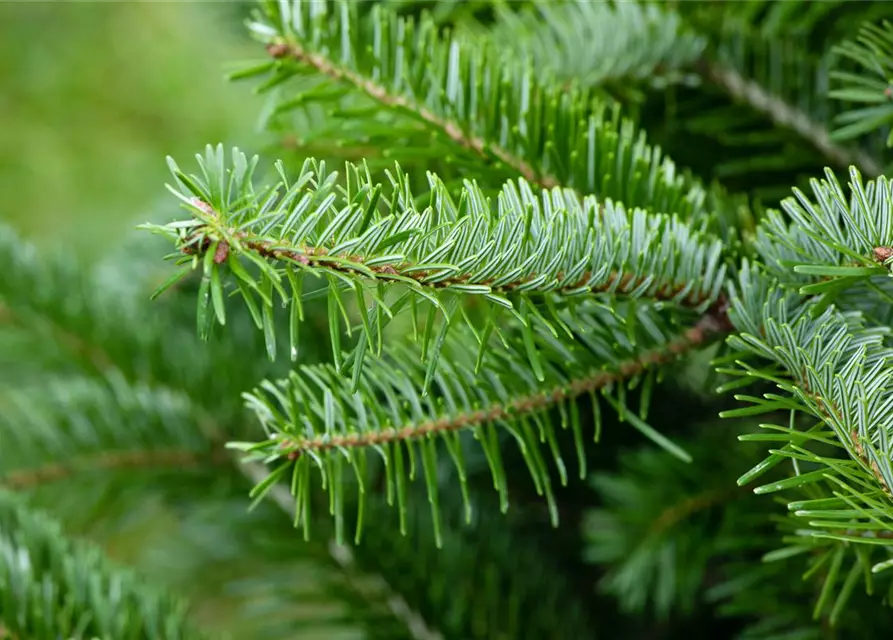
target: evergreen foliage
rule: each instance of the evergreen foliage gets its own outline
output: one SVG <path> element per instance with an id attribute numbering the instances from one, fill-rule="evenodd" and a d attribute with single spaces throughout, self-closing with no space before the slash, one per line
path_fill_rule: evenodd
<path id="1" fill-rule="evenodd" d="M 37 251 L 9 228 L 0 227 L 0 609 L 0 635 L 17 638 L 178 638 L 197 633 L 235 637 L 582 638 L 616 635 L 671 638 L 696 628 L 715 638 L 885 638 L 893 584 L 893 289 L 893 187 L 886 173 L 891 33 L 881 3 L 445 3 L 260 0 L 246 26 L 266 57 L 243 65 L 232 77 L 251 80 L 267 100 L 258 145 L 276 161 L 210 144 L 191 170 L 169 159 L 174 204 L 96 267 Z M 169 597 L 102 557 L 91 537 L 108 549 L 124 544 L 109 532 L 133 528 L 139 541 L 162 516 L 178 524 L 153 550 L 141 544 L 128 560 L 151 582 L 165 582 L 179 595 Z M 163 239 L 177 270 L 164 269 L 157 236 Z M 40 513 L 52 509 L 65 528 Z"/>
<path id="2" fill-rule="evenodd" d="M 19 497 L 4 491 L 0 496 L 0 573 L 3 587 L 2 614 L 4 637 L 171 638 L 201 638 L 187 625 L 182 604 L 143 584 L 130 572 L 110 564 L 97 547 L 74 543 L 63 537 L 60 526 L 45 515 L 31 511 Z"/>
<path id="3" fill-rule="evenodd" d="M 870 76 L 841 69 L 831 75 L 841 86 L 829 95 L 839 100 L 850 102 L 872 104 L 876 106 L 850 110 L 837 116 L 840 127 L 835 133 L 839 139 L 853 138 L 888 124 L 893 113 L 889 104 L 893 98 L 893 92 L 890 88 L 890 72 L 893 67 L 893 25 L 886 20 L 879 24 L 865 23 L 854 41 L 846 41 L 837 50 L 840 55 L 870 72 Z M 893 144 L 893 139 L 888 134 L 887 145 Z"/>

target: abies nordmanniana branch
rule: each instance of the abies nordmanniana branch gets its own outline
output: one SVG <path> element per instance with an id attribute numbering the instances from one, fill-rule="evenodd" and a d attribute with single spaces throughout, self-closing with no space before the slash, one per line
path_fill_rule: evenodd
<path id="1" fill-rule="evenodd" d="M 254 489 L 256 498 L 287 476 L 306 532 L 316 472 L 342 538 L 346 489 L 359 489 L 359 524 L 370 472 L 377 467 L 403 518 L 408 480 L 421 474 L 438 523 L 437 464 L 444 447 L 465 488 L 463 453 L 473 437 L 485 454 L 504 508 L 508 501 L 498 438 L 516 440 L 537 488 L 556 512 L 546 457 L 551 457 L 562 483 L 568 477 L 552 421 L 571 429 L 583 469 L 583 432 L 577 399 L 592 396 L 597 438 L 599 406 L 607 403 L 643 434 L 682 459 L 688 455 L 647 425 L 647 398 L 660 367 L 729 333 L 733 352 L 722 374 L 741 376 L 723 388 L 740 388 L 761 380 L 777 385 L 784 393 L 736 397 L 753 404 L 729 415 L 788 411 L 791 421 L 753 439 L 780 440 L 779 448 L 740 479 L 744 485 L 784 461 L 794 461 L 788 478 L 757 488 L 765 493 L 820 483 L 833 498 L 792 502 L 800 550 L 839 540 L 868 542 L 885 538 L 891 507 L 887 354 L 882 329 L 890 295 L 886 272 L 893 245 L 889 225 L 890 184 L 883 179 L 863 185 L 855 170 L 847 197 L 832 175 L 813 185 L 817 203 L 799 192 L 782 204 L 795 224 L 772 212 L 754 234 L 725 233 L 735 215 L 725 199 L 703 188 L 633 134 L 632 124 L 609 118 L 596 97 L 510 62 L 478 40 L 441 36 L 431 24 L 408 22 L 384 12 L 360 23 L 349 4 L 339 3 L 334 15 L 316 15 L 319 4 L 273 2 L 251 27 L 273 57 L 241 75 L 269 74 L 267 90 L 308 74 L 319 82 L 290 100 L 273 99 L 279 113 L 315 100 L 339 110 L 352 90 L 373 101 L 375 118 L 401 113 L 432 134 L 432 146 L 468 151 L 465 180 L 447 182 L 429 171 L 423 196 L 399 164 L 391 163 L 379 181 L 367 164 L 348 164 L 342 175 L 311 159 L 293 177 L 277 162 L 275 184 L 258 189 L 252 179 L 257 161 L 235 151 L 229 164 L 219 148 L 199 158 L 202 175 L 188 175 L 171 161 L 178 195 L 190 217 L 152 229 L 172 239 L 181 263 L 190 263 L 167 284 L 199 268 L 198 324 L 202 334 L 227 321 L 227 296 L 241 296 L 265 336 L 270 357 L 276 353 L 275 302 L 289 307 L 289 336 L 294 360 L 307 297 L 326 295 L 333 364 L 300 366 L 284 380 L 263 383 L 244 396 L 267 430 L 265 441 L 232 445 L 273 465 L 272 473 Z M 642 406 L 636 411 L 628 407 L 627 390 L 642 384 Z M 798 420 L 805 416 L 818 422 L 805 430 Z M 737 281 L 725 276 L 736 260 Z M 402 330 L 415 338 L 392 340 Z M 315 276 L 329 286 L 314 289 Z"/>
<path id="2" fill-rule="evenodd" d="M 679 168 L 656 147 L 593 87 L 567 86 L 566 82 L 536 66 L 518 63 L 521 58 L 507 59 L 507 49 L 491 38 L 457 33 L 445 36 L 431 19 L 411 20 L 376 6 L 361 20 L 356 2 L 335 2 L 331 11 L 311 2 L 266 2 L 248 25 L 253 35 L 265 44 L 272 60 L 251 65 L 233 77 L 266 76 L 257 90 L 271 94 L 269 111 L 281 117 L 317 105 L 340 125 L 330 135 L 358 138 L 364 148 L 384 125 L 391 135 L 381 141 L 389 159 L 406 165 L 421 158 L 451 157 L 451 167 L 467 167 L 466 174 L 489 186 L 520 176 L 532 185 L 548 189 L 561 187 L 657 212 L 669 212 L 733 236 L 752 224 L 739 199 L 732 199 L 715 185 L 708 187 Z M 396 141 L 397 119 L 413 123 L 427 135 Z M 314 130 L 304 126 L 290 135 L 312 140 Z M 656 39 L 648 39 L 650 56 L 659 56 L 653 49 Z M 309 74 L 314 82 L 304 85 Z"/>
<path id="3" fill-rule="evenodd" d="M 418 207 L 398 166 L 387 190 L 359 167 L 348 165 L 343 181 L 310 160 L 293 180 L 277 165 L 281 182 L 256 192 L 251 176 L 255 163 L 236 151 L 230 168 L 219 149 L 210 149 L 201 162 L 204 174 L 187 176 L 172 163 L 181 199 L 193 217 L 151 229 L 173 238 L 183 261 L 203 270 L 198 312 L 200 326 L 225 321 L 227 288 L 244 299 L 275 354 L 274 298 L 290 307 L 290 334 L 294 347 L 302 321 L 305 276 L 328 278 L 329 315 L 334 367 L 302 367 L 280 384 L 266 383 L 248 398 L 272 437 L 256 445 L 240 445 L 267 460 L 282 459 L 259 493 L 290 471 L 305 527 L 309 524 L 311 466 L 321 472 L 337 516 L 348 471 L 362 483 L 371 450 L 383 461 L 391 498 L 396 495 L 403 513 L 406 478 L 415 475 L 414 451 L 417 445 L 437 521 L 435 473 L 436 439 L 444 441 L 464 483 L 460 430 L 473 432 L 486 453 L 505 507 L 507 490 L 492 425 L 506 426 L 519 444 L 537 488 L 554 507 L 549 475 L 539 448 L 546 441 L 564 482 L 567 475 L 546 413 L 555 407 L 574 432 L 582 469 L 582 432 L 575 399 L 600 392 L 646 435 L 682 457 L 687 455 L 653 430 L 641 416 L 625 409 L 626 383 L 642 380 L 650 387 L 657 368 L 728 330 L 719 293 L 725 270 L 718 241 L 671 216 L 647 213 L 557 189 L 536 193 L 523 181 L 506 183 L 494 206 L 474 184 L 467 182 L 457 201 L 434 175 L 427 207 Z M 407 312 L 418 347 L 383 346 L 386 325 L 400 321 L 399 312 Z M 344 353 L 341 342 L 350 305 L 361 317 L 354 349 Z M 191 270 L 188 266 L 168 283 Z"/>
<path id="4" fill-rule="evenodd" d="M 855 63 L 860 73 L 846 68 L 837 69 L 830 75 L 836 86 L 830 95 L 852 107 L 838 116 L 837 121 L 840 126 L 835 135 L 841 139 L 850 139 L 878 129 L 890 123 L 893 118 L 893 92 L 890 81 L 893 68 L 893 23 L 885 19 L 881 24 L 866 23 L 861 26 L 859 34 L 855 41 L 845 42 L 836 48 L 841 59 Z M 893 146 L 893 130 L 887 134 L 887 146 Z"/>
<path id="5" fill-rule="evenodd" d="M 203 326 L 215 315 L 222 325 L 226 319 L 221 271 L 226 267 L 265 335 L 274 340 L 271 311 L 275 294 L 292 307 L 292 331 L 295 336 L 303 314 L 301 303 L 305 273 L 329 278 L 329 315 L 334 356 L 340 369 L 340 316 L 347 317 L 344 291 L 364 310 L 368 294 L 375 303 L 360 328 L 362 339 L 379 352 L 382 324 L 394 314 L 393 306 L 411 305 L 414 329 L 417 324 L 416 302 L 428 302 L 430 321 L 438 311 L 447 319 L 446 327 L 459 320 L 471 323 L 458 304 L 461 297 L 476 296 L 487 302 L 481 335 L 489 335 L 503 316 L 512 315 L 522 322 L 526 344 L 531 347 L 531 326 L 540 322 L 554 335 L 567 330 L 559 309 L 573 309 L 578 300 L 598 294 L 662 300 L 671 306 L 705 312 L 718 298 L 725 270 L 719 240 L 693 229 L 674 215 L 651 214 L 557 189 L 536 193 L 525 181 L 508 181 L 493 204 L 474 183 L 466 182 L 457 200 L 436 176 L 429 175 L 430 190 L 427 207 L 418 206 L 399 166 L 389 176 L 388 189 L 360 167 L 348 164 L 342 185 L 336 172 L 328 172 L 324 164 L 308 160 L 297 177 L 290 179 L 279 164 L 280 182 L 256 192 L 251 180 L 256 161 L 235 150 L 230 168 L 221 148 L 209 149 L 201 163 L 203 174 L 187 176 L 172 162 L 172 168 L 180 189 L 176 192 L 193 214 L 190 219 L 150 228 L 172 238 L 182 253 L 204 260 L 203 294 L 199 299 L 199 323 Z M 385 300 L 384 284 L 404 284 L 407 294 L 390 302 Z M 533 368 L 540 378 L 535 349 L 528 348 Z M 257 268 L 258 274 L 248 273 L 243 263 Z"/>
<path id="6" fill-rule="evenodd" d="M 265 460 L 279 462 L 270 476 L 272 482 L 290 473 L 305 534 L 309 531 L 312 478 L 319 471 L 323 486 L 333 493 L 333 511 L 340 526 L 343 487 L 355 474 L 360 486 L 360 511 L 357 535 L 362 524 L 365 468 L 379 461 L 384 467 L 389 504 L 396 498 L 402 532 L 405 528 L 407 478 L 415 476 L 416 454 L 420 459 L 438 539 L 440 514 L 437 479 L 438 439 L 445 445 L 462 487 L 463 498 L 467 498 L 462 431 L 470 432 L 485 454 L 504 510 L 508 507 L 508 487 L 502 464 L 501 444 L 494 426 L 502 427 L 511 435 L 527 462 L 537 492 L 546 497 L 554 524 L 559 519 L 551 485 L 551 475 L 541 450 L 545 444 L 562 484 L 567 484 L 568 472 L 557 443 L 555 423 L 549 413 L 558 409 L 561 427 L 573 432 L 580 478 L 585 477 L 584 437 L 600 438 L 599 396 L 604 397 L 635 428 L 674 455 L 690 462 L 689 455 L 646 424 L 647 398 L 638 413 L 626 407 L 626 385 L 641 381 L 649 389 L 660 367 L 716 337 L 723 329 L 710 314 L 678 338 L 658 330 L 659 321 L 648 306 L 634 313 L 641 327 L 630 340 L 629 330 L 598 305 L 585 304 L 574 320 L 574 337 L 579 343 L 561 344 L 542 329 L 536 335 L 544 377 L 537 381 L 517 336 L 507 336 L 512 349 L 490 352 L 481 372 L 475 373 L 474 336 L 461 329 L 447 339 L 439 368 L 433 375 L 432 393 L 423 395 L 427 367 L 420 360 L 418 349 L 397 344 L 388 348 L 385 357 L 367 359 L 354 392 L 333 366 L 300 366 L 285 380 L 264 383 L 246 397 L 249 406 L 255 410 L 270 437 L 266 441 L 233 445 Z M 590 436 L 585 435 L 577 400 L 590 397 L 595 423 Z M 471 508 L 466 500 L 466 517 L 471 518 Z"/>
<path id="7" fill-rule="evenodd" d="M 589 2 L 585 0 L 567 0 L 559 3 L 540 3 L 528 5 L 518 9 L 503 4 L 494 8 L 498 18 L 487 36 L 498 45 L 520 57 L 530 58 L 537 68 L 549 71 L 569 86 L 574 83 L 588 87 L 600 87 L 610 94 L 623 98 L 641 93 L 643 87 L 661 88 L 690 78 L 694 64 L 704 53 L 708 40 L 692 28 L 678 13 L 656 4 Z"/>
<path id="8" fill-rule="evenodd" d="M 4 490 L 0 494 L 0 582 L 4 587 L 0 605 L 0 631 L 7 637 L 20 638 L 31 637 L 123 639 L 128 638 L 181 639 L 205 637 L 190 626 L 185 605 L 160 589 L 147 586 L 129 570 L 109 562 L 99 547 L 82 542 L 72 542 L 64 536 L 60 525 L 45 514 L 32 510 L 21 497 Z"/>
<path id="9" fill-rule="evenodd" d="M 893 353 L 885 343 L 891 328 L 868 324 L 863 314 L 827 306 L 820 299 L 804 305 L 793 292 L 767 286 L 762 268 L 744 264 L 738 283 L 732 286 L 730 319 L 740 333 L 729 338 L 730 345 L 748 356 L 757 355 L 775 364 L 772 368 L 754 366 L 744 357 L 730 373 L 775 382 L 788 395 L 783 398 L 742 398 L 766 410 L 789 409 L 814 416 L 837 437 L 830 441 L 847 451 L 851 461 L 838 463 L 831 469 L 815 473 L 811 480 L 799 479 L 804 482 L 824 480 L 853 466 L 860 466 L 875 478 L 878 492 L 889 495 L 893 482 L 893 462 L 890 455 L 890 439 L 893 434 L 893 420 L 890 409 L 893 404 L 893 373 L 887 365 Z M 879 529 L 889 531 L 888 525 L 876 523 Z M 863 516 L 878 507 L 875 503 Z M 812 439 L 807 436 L 800 446 Z M 890 510 L 887 504 L 880 512 Z"/>
<path id="10" fill-rule="evenodd" d="M 552 456 L 562 482 L 568 477 L 547 412 L 554 408 L 573 432 L 582 469 L 582 429 L 575 399 L 587 396 L 614 406 L 633 427 L 682 459 L 688 455 L 646 424 L 647 399 L 638 413 L 627 406 L 626 390 L 640 381 L 649 389 L 658 367 L 735 329 L 736 366 L 722 371 L 744 377 L 730 389 L 762 379 L 778 385 L 788 396 L 738 397 L 755 405 L 729 415 L 785 410 L 816 417 L 821 428 L 803 434 L 794 425 L 777 429 L 786 444 L 741 478 L 746 484 L 785 459 L 797 459 L 819 468 L 758 489 L 765 493 L 816 482 L 839 482 L 851 488 L 851 496 L 821 501 L 823 517 L 798 530 L 809 540 L 868 540 L 865 533 L 886 534 L 891 482 L 888 351 L 882 340 L 885 331 L 865 321 L 878 310 L 851 293 L 865 286 L 884 293 L 888 285 L 875 279 L 885 268 L 891 230 L 884 221 L 892 186 L 884 179 L 864 184 L 854 171 L 847 200 L 833 176 L 814 184 L 816 203 L 800 193 L 782 204 L 795 219 L 786 226 L 772 213 L 758 235 L 755 252 L 771 267 L 743 263 L 738 285 L 727 284 L 717 242 L 671 216 L 634 211 L 557 189 L 536 194 L 523 181 L 507 183 L 494 206 L 469 182 L 457 199 L 432 175 L 428 206 L 419 208 L 398 168 L 390 174 L 388 190 L 351 164 L 342 180 L 310 160 L 294 180 L 279 165 L 280 182 L 258 192 L 250 179 L 254 164 L 237 151 L 229 168 L 220 149 L 208 149 L 201 176 L 188 176 L 172 164 L 180 198 L 192 217 L 152 229 L 174 240 L 181 260 L 204 272 L 198 306 L 201 325 L 224 320 L 227 292 L 242 296 L 267 336 L 274 339 L 273 308 L 276 297 L 289 308 L 292 340 L 302 324 L 303 279 L 317 275 L 327 279 L 334 365 L 301 366 L 284 381 L 264 383 L 245 397 L 269 433 L 264 442 L 232 444 L 276 466 L 254 492 L 258 496 L 288 474 L 298 502 L 298 520 L 309 526 L 312 478 L 318 471 L 337 522 L 342 524 L 345 487 L 359 483 L 361 525 L 366 470 L 381 464 L 389 497 L 404 512 L 407 481 L 420 472 L 425 478 L 436 524 L 439 514 L 435 468 L 441 441 L 463 480 L 463 432 L 470 432 L 484 450 L 504 507 L 508 498 L 493 424 L 504 428 L 521 448 L 537 489 L 555 508 L 545 457 Z M 350 305 L 361 317 L 353 350 L 343 350 L 341 318 L 350 318 Z M 390 322 L 397 328 L 405 317 L 417 339 L 413 346 L 382 339 Z M 843 458 L 811 452 L 809 442 L 840 447 Z M 562 286 L 564 274 L 574 270 L 588 279 L 574 287 Z M 867 519 L 853 530 L 854 500 Z"/>

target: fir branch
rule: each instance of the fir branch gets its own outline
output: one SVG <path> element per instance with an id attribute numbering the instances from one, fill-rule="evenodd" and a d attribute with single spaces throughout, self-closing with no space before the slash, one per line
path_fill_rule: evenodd
<path id="1" fill-rule="evenodd" d="M 233 284 L 253 314 L 257 326 L 264 331 L 271 358 L 275 351 L 272 316 L 275 297 L 291 308 L 291 340 L 303 320 L 302 298 L 304 275 L 328 277 L 330 337 L 335 358 L 341 353 L 341 289 L 353 289 L 359 306 L 367 316 L 361 334 L 371 344 L 393 313 L 377 285 L 403 285 L 414 300 L 431 305 L 451 323 L 468 321 L 454 309 L 465 300 L 478 299 L 489 307 L 488 327 L 510 316 L 525 322 L 542 305 L 566 306 L 591 295 L 665 300 L 673 307 L 705 311 L 719 296 L 725 273 L 721 242 L 673 216 L 651 214 L 587 197 L 581 200 L 570 190 L 535 191 L 524 181 L 506 183 L 493 204 L 475 183 L 466 182 L 457 203 L 437 176 L 429 174 L 429 206 L 420 207 L 399 167 L 390 175 L 391 188 L 373 180 L 363 168 L 347 164 L 343 183 L 321 163 L 309 159 L 293 180 L 276 164 L 282 181 L 256 192 L 251 178 L 256 161 L 234 149 L 231 167 L 219 147 L 207 149 L 200 176 L 185 174 L 170 160 L 180 190 L 177 194 L 192 214 L 189 219 L 143 227 L 168 237 L 192 267 L 204 271 L 198 299 L 198 326 L 204 336 L 213 322 L 226 323 L 225 288 Z M 372 295 L 375 312 L 367 311 L 367 296 Z"/>
<path id="2" fill-rule="evenodd" d="M 39 640 L 82 637 L 107 639 L 136 638 L 175 640 L 204 637 L 195 632 L 187 621 L 184 604 L 163 591 L 140 584 L 132 573 L 107 561 L 97 547 L 65 538 L 58 523 L 41 513 L 31 510 L 19 496 L 0 490 L 0 618 L 6 631 L 15 637 Z"/>
<path id="3" fill-rule="evenodd" d="M 839 86 L 829 94 L 833 98 L 843 102 L 867 105 L 860 108 L 851 108 L 837 115 L 836 122 L 841 126 L 833 133 L 836 139 L 845 140 L 861 136 L 878 130 L 889 129 L 893 118 L 893 86 L 890 79 L 893 68 L 893 23 L 885 20 L 879 24 L 864 23 L 854 41 L 847 41 L 835 49 L 843 61 L 853 62 L 859 66 L 862 74 L 841 68 L 832 71 L 831 77 Z M 887 147 L 893 145 L 893 132 L 887 132 Z"/>
<path id="4" fill-rule="evenodd" d="M 181 251 L 186 255 L 204 256 L 213 243 L 215 247 L 214 264 L 225 263 L 230 251 L 230 237 L 241 248 L 249 250 L 266 259 L 335 271 L 352 277 L 388 280 L 389 276 L 397 276 L 414 281 L 417 286 L 444 290 L 457 285 L 487 288 L 488 293 L 506 294 L 542 279 L 542 273 L 531 272 L 509 281 L 492 277 L 475 281 L 470 274 L 442 277 L 443 268 L 429 268 L 414 262 L 375 264 L 380 255 L 333 254 L 330 247 L 301 245 L 254 236 L 237 230 L 243 226 L 210 225 L 198 228 L 182 240 Z M 555 287 L 550 291 L 557 295 L 579 295 L 583 288 L 594 294 L 636 291 L 645 285 L 653 276 L 613 270 L 601 277 L 595 271 L 585 270 L 575 280 L 568 282 L 564 273 L 560 271 L 554 275 Z M 711 292 L 692 290 L 688 283 L 674 285 L 667 283 L 649 292 L 649 296 L 657 300 L 671 301 L 696 308 L 713 299 Z M 207 203 L 195 198 L 195 206 L 215 218 L 222 217 Z M 605 209 L 603 204 L 599 209 L 599 215 L 603 217 Z"/>
<path id="5" fill-rule="evenodd" d="M 13 469 L 0 476 L 0 486 L 18 490 L 34 488 L 38 485 L 60 481 L 75 474 L 87 472 L 104 471 L 154 469 L 166 467 L 183 468 L 232 463 L 232 457 L 219 451 L 206 455 L 187 450 L 170 449 L 170 450 L 124 451 L 105 451 L 85 456 L 76 456 L 63 463 L 49 463 L 35 468 Z"/>
<path id="6" fill-rule="evenodd" d="M 484 409 L 442 417 L 437 419 L 369 433 L 360 433 L 343 436 L 325 434 L 311 439 L 281 439 L 278 447 L 282 455 L 292 460 L 308 452 L 358 447 L 366 447 L 433 436 L 442 436 L 447 433 L 510 420 L 522 420 L 526 417 L 570 402 L 642 374 L 652 368 L 667 364 L 726 332 L 725 320 L 714 310 L 700 318 L 695 326 L 685 331 L 682 337 L 670 342 L 661 348 L 646 352 L 637 358 L 619 363 L 613 372 L 598 372 L 586 377 L 568 379 L 566 383 L 541 392 L 514 398 L 506 404 L 495 403 Z"/>
<path id="7" fill-rule="evenodd" d="M 538 492 L 546 497 L 554 520 L 557 513 L 541 446 L 548 443 L 562 482 L 567 483 L 567 469 L 556 446 L 554 422 L 548 418 L 549 410 L 559 409 L 562 427 L 573 431 L 581 474 L 585 471 L 582 428 L 576 407 L 578 398 L 588 396 L 595 405 L 599 394 L 626 416 L 632 413 L 624 408 L 626 385 L 654 376 L 659 368 L 723 335 L 728 328 L 721 303 L 700 319 L 696 325 L 678 335 L 678 329 L 662 320 L 652 307 L 636 306 L 613 314 L 598 305 L 582 303 L 572 317 L 564 315 L 564 326 L 573 326 L 573 341 L 557 341 L 545 327 L 537 323 L 533 337 L 517 326 L 500 330 L 505 349 L 488 351 L 483 344 L 481 362 L 474 334 L 468 327 L 455 328 L 444 341 L 440 366 L 432 375 L 417 351 L 399 343 L 389 345 L 381 357 L 368 357 L 351 390 L 334 367 L 327 365 L 300 366 L 287 379 L 262 384 L 245 398 L 264 426 L 268 439 L 254 443 L 231 443 L 233 447 L 276 467 L 254 491 L 260 495 L 278 479 L 290 473 L 305 535 L 309 537 L 308 503 L 312 468 L 321 472 L 325 487 L 335 499 L 336 537 L 343 540 L 343 496 L 351 467 L 363 487 L 368 463 L 381 457 L 386 471 L 389 502 L 395 493 L 405 525 L 405 456 L 421 455 L 436 532 L 440 516 L 433 477 L 438 441 L 449 450 L 465 493 L 466 480 L 460 435 L 473 434 L 485 454 L 504 509 L 507 505 L 507 486 L 493 426 L 501 426 L 516 438 Z M 684 460 L 688 455 L 638 417 L 628 419 L 631 426 Z M 530 348 L 539 351 L 540 378 L 534 375 L 528 362 Z M 629 324 L 619 318 L 636 316 Z M 601 427 L 596 419 L 596 440 Z M 361 505 L 367 492 L 360 491 Z"/>
<path id="8" fill-rule="evenodd" d="M 542 188 L 563 187 L 659 212 L 673 211 L 683 217 L 713 222 L 733 213 L 729 204 L 719 205 L 717 193 L 707 191 L 698 181 L 675 167 L 656 147 L 649 147 L 630 121 L 621 120 L 616 109 L 610 112 L 591 89 L 567 88 L 560 79 L 522 63 L 517 56 L 487 39 L 458 34 L 443 36 L 428 15 L 416 22 L 376 6 L 360 20 L 355 3 L 337 2 L 329 7 L 302 0 L 278 3 L 268 2 L 250 25 L 253 35 L 267 46 L 273 61 L 238 72 L 237 76 L 267 75 L 261 91 L 283 88 L 270 110 L 280 114 L 314 104 L 333 106 L 328 110 L 340 113 L 345 87 L 352 88 L 389 113 L 398 111 L 429 127 L 459 153 L 455 165 L 474 164 L 473 172 L 499 182 L 520 176 Z M 289 95 L 285 82 L 310 70 L 339 88 L 326 90 L 318 85 Z M 436 157 L 456 155 L 448 149 Z"/>
<path id="9" fill-rule="evenodd" d="M 415 104 L 404 96 L 391 93 L 383 86 L 348 69 L 334 64 L 330 59 L 320 54 L 307 51 L 298 43 L 274 42 L 267 45 L 267 52 L 276 60 L 289 56 L 300 63 L 311 66 L 319 72 L 337 81 L 346 81 L 358 88 L 371 98 L 390 108 L 400 108 L 412 113 L 429 125 L 439 130 L 448 138 L 461 147 L 473 151 L 483 157 L 490 153 L 496 159 L 504 163 L 526 180 L 543 188 L 550 189 L 560 186 L 559 180 L 554 176 L 537 172 L 531 165 L 497 145 L 489 144 L 482 138 L 466 133 L 456 121 L 440 117 L 430 110 Z"/>
<path id="10" fill-rule="evenodd" d="M 765 380 L 773 383 L 787 395 L 765 397 L 738 396 L 755 406 L 725 412 L 723 416 L 749 415 L 782 409 L 814 416 L 828 431 L 805 432 L 794 429 L 794 423 L 782 431 L 791 441 L 790 448 L 776 449 L 762 467 L 768 469 L 787 457 L 819 468 L 816 472 L 803 475 L 803 483 L 826 481 L 835 489 L 842 515 L 847 514 L 837 526 L 855 522 L 869 522 L 871 530 L 893 530 L 893 502 L 889 488 L 893 485 L 893 459 L 891 453 L 893 422 L 889 408 L 893 402 L 893 370 L 889 366 L 893 351 L 884 344 L 890 328 L 870 326 L 859 312 L 843 312 L 813 299 L 805 302 L 796 294 L 772 286 L 769 278 L 759 269 L 746 264 L 731 295 L 729 317 L 739 333 L 728 338 L 731 346 L 743 353 L 773 362 L 777 367 L 760 369 L 740 359 L 738 369 L 725 370 L 752 382 Z M 807 448 L 814 443 L 830 444 L 850 459 L 846 460 L 814 454 Z M 797 478 L 756 488 L 757 492 L 770 492 L 798 486 Z M 836 520 L 829 506 L 824 525 Z M 857 503 L 861 516 L 852 519 L 851 514 Z M 824 536 L 827 532 L 820 530 L 808 535 Z"/>
<path id="11" fill-rule="evenodd" d="M 831 162 L 839 167 L 858 165 L 862 171 L 871 176 L 880 176 L 883 172 L 883 167 L 874 157 L 861 149 L 848 147 L 835 142 L 825 125 L 811 118 L 808 114 L 771 92 L 756 81 L 746 78 L 734 67 L 703 61 L 698 66 L 704 77 L 724 90 L 734 99 L 746 103 L 755 110 L 764 114 L 776 125 L 796 132 L 803 140 L 811 145 Z"/>

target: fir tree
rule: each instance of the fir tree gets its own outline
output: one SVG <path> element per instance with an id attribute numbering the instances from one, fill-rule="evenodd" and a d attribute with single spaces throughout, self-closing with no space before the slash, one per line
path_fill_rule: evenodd
<path id="1" fill-rule="evenodd" d="M 12 638 L 595 638 L 599 637 L 880 638 L 893 632 L 893 338 L 893 184 L 885 177 L 893 116 L 893 30 L 885 3 L 354 2 L 263 0 L 247 24 L 260 56 L 231 75 L 268 96 L 254 155 L 211 145 L 192 162 L 168 160 L 178 212 L 150 222 L 99 265 L 80 265 L 67 254 L 45 255 L 6 227 L 0 234 L 0 636 Z M 133 542 L 132 568 L 113 559 L 107 533 L 163 517 L 173 522 Z"/>

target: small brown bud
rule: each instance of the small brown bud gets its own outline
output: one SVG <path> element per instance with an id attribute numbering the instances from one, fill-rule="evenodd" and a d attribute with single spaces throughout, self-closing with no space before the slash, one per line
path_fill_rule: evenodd
<path id="1" fill-rule="evenodd" d="M 226 261 L 229 253 L 229 247 L 228 243 L 224 240 L 219 243 L 216 249 L 214 260 L 215 264 L 220 264 Z"/>
<path id="2" fill-rule="evenodd" d="M 214 213 L 214 211 L 210 204 L 207 203 L 198 198 L 193 198 L 192 203 L 199 209 L 205 213 L 210 215 Z"/>
<path id="3" fill-rule="evenodd" d="M 881 263 L 884 263 L 892 257 L 893 257 L 893 247 L 882 246 L 880 247 L 875 247 L 873 250 L 875 260 Z"/>
<path id="4" fill-rule="evenodd" d="M 283 58 L 288 54 L 289 50 L 289 46 L 284 43 L 273 43 L 267 46 L 267 51 L 272 57 L 277 58 Z"/>

